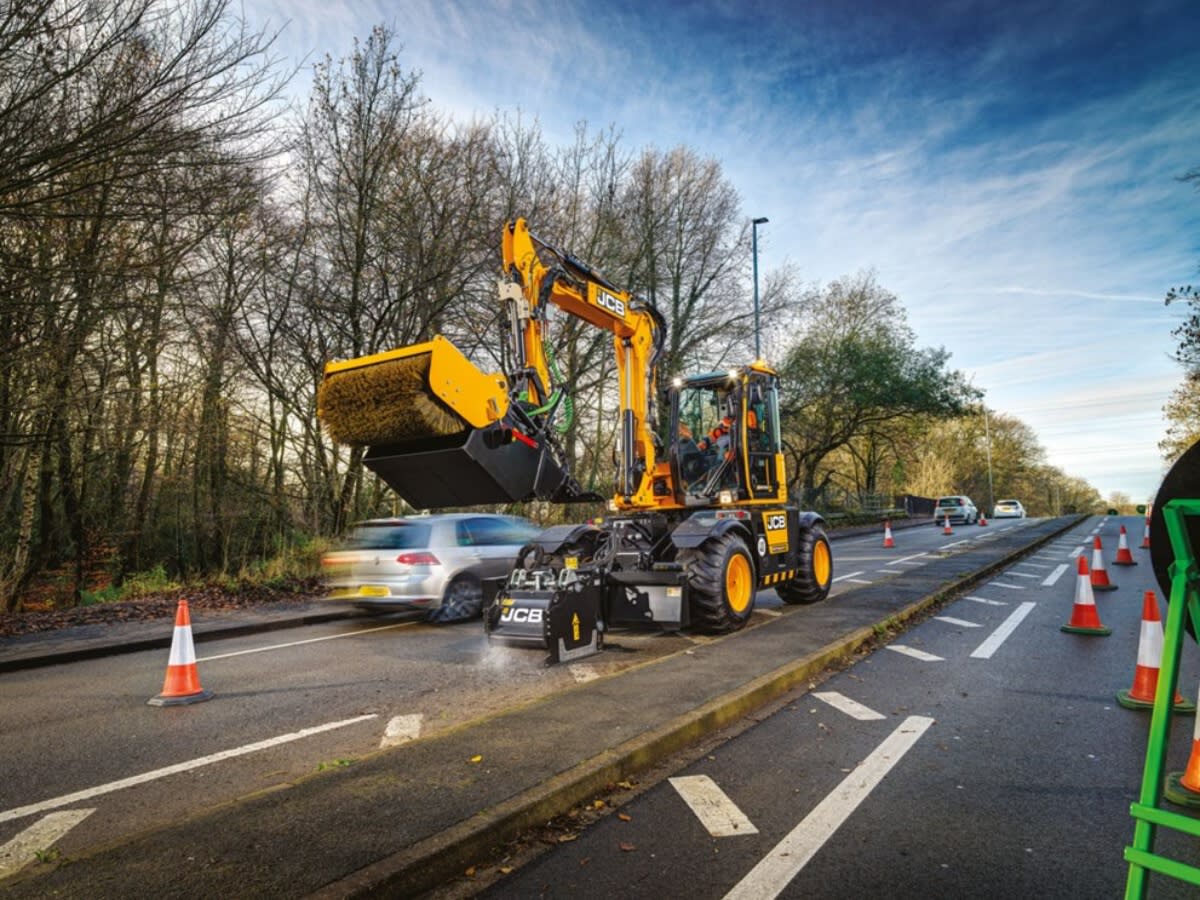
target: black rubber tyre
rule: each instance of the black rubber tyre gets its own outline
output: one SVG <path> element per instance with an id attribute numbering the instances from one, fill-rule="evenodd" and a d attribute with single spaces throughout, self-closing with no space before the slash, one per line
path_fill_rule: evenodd
<path id="1" fill-rule="evenodd" d="M 708 539 L 697 548 L 680 553 L 679 558 L 687 574 L 689 584 L 690 624 L 693 629 L 705 633 L 726 633 L 742 629 L 753 612 L 756 575 L 752 556 L 744 540 L 736 534 L 728 532 L 722 535 Z"/>
<path id="2" fill-rule="evenodd" d="M 441 605 L 428 613 L 428 621 L 441 624 L 462 621 L 479 617 L 482 611 L 483 591 L 479 579 L 470 574 L 460 574 L 451 581 L 445 589 Z"/>
<path id="3" fill-rule="evenodd" d="M 785 603 L 796 605 L 810 605 L 824 600 L 828 595 L 832 582 L 832 556 L 828 539 L 824 531 L 819 525 L 806 529 L 802 529 L 799 540 L 798 571 L 795 578 L 778 586 L 777 593 Z"/>

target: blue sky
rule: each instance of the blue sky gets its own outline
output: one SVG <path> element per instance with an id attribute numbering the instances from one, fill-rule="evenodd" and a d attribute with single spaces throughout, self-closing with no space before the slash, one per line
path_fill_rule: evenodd
<path id="1" fill-rule="evenodd" d="M 1170 357 L 1179 313 L 1162 305 L 1167 288 L 1200 277 L 1200 192 L 1177 179 L 1200 165 L 1200 5 L 1193 0 L 1158 2 L 748 2 L 583 2 L 579 0 L 354 0 L 244 0 L 250 22 L 285 27 L 276 50 L 296 61 L 342 55 L 377 22 L 395 28 L 404 68 L 422 73 L 422 89 L 437 108 L 463 120 L 505 109 L 536 117 L 551 141 L 566 143 L 577 121 L 618 128 L 627 147 L 687 145 L 718 160 L 742 196 L 745 214 L 771 219 L 759 232 L 760 268 L 793 262 L 804 280 L 824 282 L 868 268 L 902 300 L 921 344 L 946 346 L 993 407 L 1033 426 L 1051 462 L 1108 494 L 1119 489 L 1139 500 L 1152 496 L 1164 471 L 1156 446 L 1165 429 L 1160 409 L 1182 374 Z M 295 87 L 307 91 L 308 74 L 299 74 Z"/>

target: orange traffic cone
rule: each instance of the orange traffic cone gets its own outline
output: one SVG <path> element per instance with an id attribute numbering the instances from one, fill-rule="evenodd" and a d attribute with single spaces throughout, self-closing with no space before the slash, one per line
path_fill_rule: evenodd
<path id="1" fill-rule="evenodd" d="M 885 526 L 883 548 L 894 548 L 895 544 L 890 526 L 890 520 L 885 520 Z"/>
<path id="2" fill-rule="evenodd" d="M 1101 538 L 1096 534 L 1094 541 L 1091 568 L 1091 586 L 1094 591 L 1109 591 L 1116 590 L 1117 586 L 1111 583 L 1104 565 Z"/>
<path id="3" fill-rule="evenodd" d="M 1059 629 L 1065 632 L 1099 636 L 1109 636 L 1112 630 L 1101 623 L 1096 609 L 1091 581 L 1089 577 L 1088 566 L 1084 556 L 1080 554 L 1078 566 L 1078 574 L 1073 608 L 1070 620 Z"/>
<path id="4" fill-rule="evenodd" d="M 952 535 L 953 533 L 949 520 L 948 513 L 944 518 L 944 526 L 943 535 Z"/>
<path id="5" fill-rule="evenodd" d="M 1139 549 L 1150 549 L 1150 518 L 1148 515 L 1145 520 L 1143 541 Z"/>
<path id="6" fill-rule="evenodd" d="M 148 701 L 149 705 L 160 706 L 180 705 L 203 701 L 212 698 L 212 692 L 203 690 L 199 679 L 187 600 L 181 599 L 178 604 L 174 630 L 167 669 L 162 692 Z"/>
<path id="7" fill-rule="evenodd" d="M 978 521 L 978 526 L 987 526 L 988 524 L 987 520 L 985 515 L 981 514 Z"/>
<path id="8" fill-rule="evenodd" d="M 1123 524 L 1120 528 L 1118 549 L 1113 562 L 1114 565 L 1129 566 L 1137 565 L 1137 563 L 1133 558 L 1127 543 L 1127 534 L 1125 526 Z"/>
<path id="9" fill-rule="evenodd" d="M 1198 716 L 1194 728 L 1191 752 L 1185 771 L 1169 773 L 1165 779 L 1164 792 L 1165 798 L 1175 804 L 1192 808 L 1200 808 L 1200 716 Z"/>
<path id="10" fill-rule="evenodd" d="M 1137 658 L 1133 683 L 1130 690 L 1117 692 L 1117 701 L 1124 707 L 1133 709 L 1153 707 L 1161 665 L 1163 646 L 1163 628 L 1154 591 L 1145 591 Z M 1176 693 L 1172 705 L 1174 712 L 1193 712 L 1197 707 Z"/>

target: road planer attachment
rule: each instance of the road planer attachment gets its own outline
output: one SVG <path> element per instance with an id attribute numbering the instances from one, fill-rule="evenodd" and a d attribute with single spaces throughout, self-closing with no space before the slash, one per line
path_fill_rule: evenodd
<path id="1" fill-rule="evenodd" d="M 498 373 L 484 374 L 447 339 L 438 335 L 432 341 L 369 356 L 327 364 L 318 395 L 318 414 L 328 433 L 338 443 L 367 449 L 363 465 L 375 472 L 412 507 L 425 509 L 542 499 L 564 502 L 595 499 L 594 495 L 583 493 L 560 464 L 552 435 L 510 399 L 507 379 Z"/>

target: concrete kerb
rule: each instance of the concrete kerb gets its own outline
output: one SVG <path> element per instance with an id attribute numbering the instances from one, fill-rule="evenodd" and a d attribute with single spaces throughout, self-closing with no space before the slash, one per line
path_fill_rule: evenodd
<path id="1" fill-rule="evenodd" d="M 494 807 L 482 811 L 456 825 L 363 868 L 309 895 L 314 900 L 419 894 L 437 887 L 522 833 L 572 809 L 580 803 L 774 701 L 877 638 L 879 628 L 909 620 L 987 577 L 1075 526 L 1087 516 L 1079 516 L 1063 526 L 975 572 L 949 583 L 871 626 L 863 626 L 816 651 L 757 678 L 661 726 L 603 752 Z"/>

